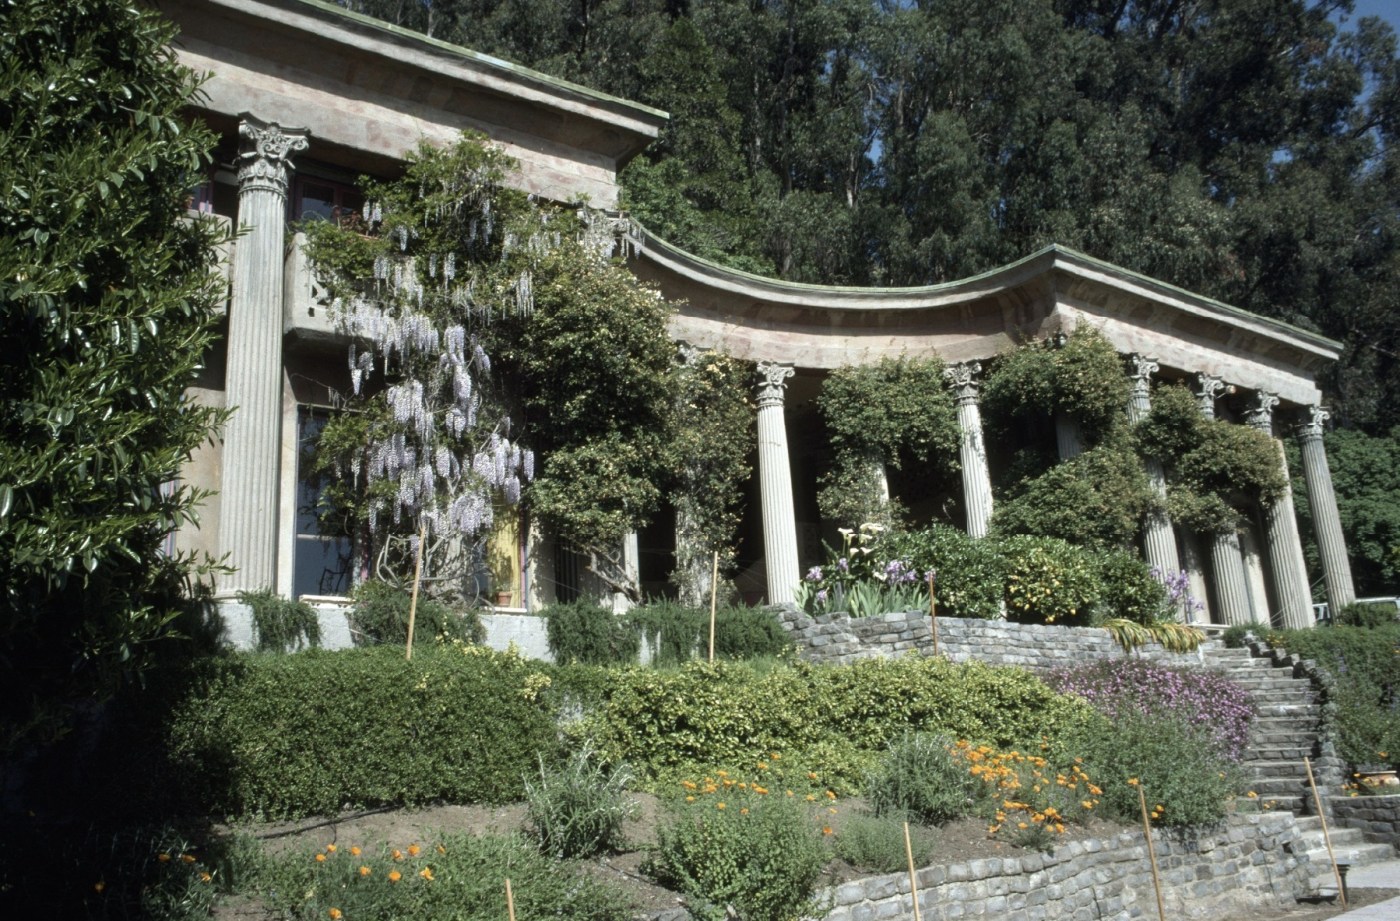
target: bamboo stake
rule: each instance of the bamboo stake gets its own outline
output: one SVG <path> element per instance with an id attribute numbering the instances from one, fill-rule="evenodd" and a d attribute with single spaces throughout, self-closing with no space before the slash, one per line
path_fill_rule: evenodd
<path id="1" fill-rule="evenodd" d="M 511 882 L 509 878 L 505 878 L 505 889 L 507 908 L 509 921 L 515 921 L 515 915 Z"/>
<path id="2" fill-rule="evenodd" d="M 412 655 L 416 612 L 420 588 L 422 566 L 423 548 L 425 540 L 427 522 L 425 517 L 420 524 L 413 582 L 407 631 L 406 650 L 406 660 L 411 660 Z"/>
<path id="3" fill-rule="evenodd" d="M 1152 839 L 1150 822 L 1145 802 L 1145 794 L 1140 784 L 1137 788 L 1139 795 L 1143 827 L 1149 855 L 1159 917 L 1160 921 L 1166 921 L 1159 872 Z"/>
<path id="4" fill-rule="evenodd" d="M 713 664 L 715 651 L 715 630 L 717 599 L 718 567 L 718 551 L 715 551 L 713 557 L 709 630 L 709 650 L 708 661 Z"/>
<path id="5" fill-rule="evenodd" d="M 935 573 L 931 570 L 928 574 L 928 580 L 930 596 L 930 623 L 932 639 L 932 646 L 933 654 L 936 658 L 939 654 L 938 643 L 938 637 L 936 617 L 935 586 Z"/>
<path id="6" fill-rule="evenodd" d="M 903 825 L 904 839 L 908 864 L 908 868 L 913 906 L 913 913 L 914 921 L 921 921 L 916 874 L 908 821 L 904 821 Z"/>
<path id="7" fill-rule="evenodd" d="M 1314 798 L 1324 837 L 1324 841 L 1337 883 L 1339 899 L 1343 908 L 1347 908 L 1347 902 L 1341 874 L 1331 841 L 1324 808 L 1318 792 L 1309 758 L 1305 756 L 1304 760 L 1309 782 Z"/>

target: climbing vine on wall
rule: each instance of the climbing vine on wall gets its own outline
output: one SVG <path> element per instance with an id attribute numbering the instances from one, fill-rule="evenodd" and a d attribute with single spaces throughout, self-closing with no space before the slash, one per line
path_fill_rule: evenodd
<path id="1" fill-rule="evenodd" d="M 1254 502 L 1268 503 L 1282 496 L 1289 486 L 1283 474 L 1276 445 L 1268 435 L 1251 427 L 1220 420 L 1208 420 L 1202 415 L 1197 397 L 1181 386 L 1165 386 L 1155 390 L 1150 415 L 1135 428 L 1134 435 L 1140 454 L 1161 460 L 1168 479 L 1168 510 L 1173 520 L 1191 528 L 1208 533 L 1233 530 Z"/>
<path id="2" fill-rule="evenodd" d="M 752 365 L 717 352 L 702 352 L 685 357 L 680 368 L 676 426 L 676 488 L 673 499 L 677 514 L 676 568 L 673 579 L 684 604 L 708 603 L 706 592 L 714 553 L 719 552 L 721 577 L 732 574 L 735 554 L 735 538 L 742 514 L 743 486 L 751 474 L 749 456 L 757 444 L 751 399 Z"/>
<path id="3" fill-rule="evenodd" d="M 885 359 L 874 365 L 841 368 L 831 373 L 817 402 L 826 427 L 833 456 L 832 468 L 823 478 L 818 500 L 824 518 L 852 527 L 868 521 L 885 522 L 897 514 L 897 503 L 882 507 L 875 481 L 876 464 L 890 470 L 918 475 L 905 478 L 928 484 L 956 473 L 959 432 L 953 400 L 943 380 L 943 363 L 936 358 L 920 359 Z"/>
<path id="4" fill-rule="evenodd" d="M 1083 327 L 1062 338 L 1033 341 L 999 357 L 982 391 L 983 411 L 1006 424 L 1061 414 L 1077 421 L 1087 445 L 1097 443 L 1122 424 L 1130 390 L 1121 359 L 1112 344 L 1095 329 Z"/>

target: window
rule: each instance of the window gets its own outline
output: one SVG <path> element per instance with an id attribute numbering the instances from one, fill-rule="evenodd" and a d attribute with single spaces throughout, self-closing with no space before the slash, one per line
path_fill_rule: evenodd
<path id="1" fill-rule="evenodd" d="M 298 463 L 296 533 L 293 566 L 293 598 L 305 595 L 343 595 L 348 593 L 352 585 L 353 543 L 349 535 L 326 532 L 318 514 L 319 501 L 327 485 L 325 479 L 312 475 L 309 463 L 320 435 L 329 418 L 329 412 L 325 408 L 298 407 Z"/>
<path id="2" fill-rule="evenodd" d="M 355 219 L 360 215 L 364 204 L 364 197 L 359 191 L 349 184 L 314 177 L 298 176 L 295 182 L 292 203 L 292 219 L 297 220 L 325 220 L 339 222 L 346 219 Z"/>

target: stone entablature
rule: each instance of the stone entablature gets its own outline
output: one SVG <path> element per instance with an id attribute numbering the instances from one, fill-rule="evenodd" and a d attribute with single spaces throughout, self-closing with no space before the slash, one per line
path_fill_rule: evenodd
<path id="1" fill-rule="evenodd" d="M 561 201 L 585 197 L 599 208 L 616 206 L 616 171 L 657 137 L 667 118 L 664 112 L 603 94 L 314 0 L 168 0 L 158 6 L 182 28 L 176 46 L 182 64 L 213 76 L 204 86 L 203 115 L 217 126 L 245 111 L 308 129 L 317 143 L 317 156 L 354 170 L 390 172 L 421 140 L 450 144 L 465 128 L 484 132 L 520 163 L 524 189 Z"/>

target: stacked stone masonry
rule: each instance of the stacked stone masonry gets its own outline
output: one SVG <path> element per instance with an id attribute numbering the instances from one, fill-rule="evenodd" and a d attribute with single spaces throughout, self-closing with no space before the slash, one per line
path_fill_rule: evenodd
<path id="1" fill-rule="evenodd" d="M 1367 841 L 1388 844 L 1400 850 L 1400 794 L 1385 795 L 1364 795 L 1353 797 L 1339 797 L 1332 801 L 1332 810 L 1337 821 L 1348 827 L 1360 830 Z"/>

